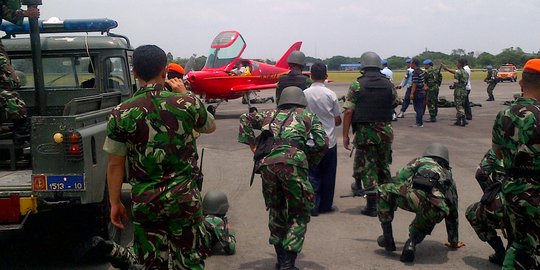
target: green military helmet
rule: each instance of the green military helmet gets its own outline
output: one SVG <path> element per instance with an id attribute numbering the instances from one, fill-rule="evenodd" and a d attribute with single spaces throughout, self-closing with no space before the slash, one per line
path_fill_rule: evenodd
<path id="1" fill-rule="evenodd" d="M 292 51 L 287 60 L 287 63 L 290 64 L 297 64 L 295 65 L 305 66 L 305 55 L 303 52 L 299 51 Z"/>
<path id="2" fill-rule="evenodd" d="M 360 58 L 361 69 L 364 69 L 370 67 L 375 67 L 381 69 L 382 69 L 382 61 L 379 55 L 374 52 L 372 52 L 368 51 L 363 53 Z"/>
<path id="3" fill-rule="evenodd" d="M 203 201 L 203 210 L 205 214 L 224 216 L 227 212 L 229 208 L 229 205 L 227 197 L 224 192 L 218 191 L 210 191 L 205 194 Z"/>
<path id="4" fill-rule="evenodd" d="M 423 154 L 424 157 L 437 157 L 441 158 L 447 162 L 449 163 L 450 162 L 449 157 L 449 153 L 447 147 L 442 144 L 438 143 L 431 143 L 426 149 Z"/>
<path id="5" fill-rule="evenodd" d="M 278 108 L 282 107 L 284 105 L 291 104 L 298 105 L 304 107 L 308 106 L 307 105 L 307 101 L 305 95 L 302 90 L 302 89 L 296 86 L 291 86 L 284 88 L 280 96 L 280 98 L 278 104 Z"/>

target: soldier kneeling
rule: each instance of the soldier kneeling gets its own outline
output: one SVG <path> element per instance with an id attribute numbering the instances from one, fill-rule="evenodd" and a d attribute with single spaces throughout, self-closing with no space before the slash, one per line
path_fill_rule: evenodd
<path id="1" fill-rule="evenodd" d="M 436 142 L 427 147 L 422 157 L 416 158 L 399 171 L 394 179 L 389 183 L 383 184 L 377 187 L 378 195 L 378 215 L 384 234 L 377 239 L 379 246 L 383 247 L 388 251 L 396 251 L 392 230 L 392 222 L 396 208 L 399 207 L 405 210 L 416 213 L 416 217 L 409 227 L 409 238 L 406 242 L 400 258 L 402 262 L 414 262 L 416 247 L 425 237 L 431 233 L 436 224 L 446 219 L 448 238 L 447 246 L 453 248 L 459 248 L 465 245 L 458 240 L 458 224 L 457 193 L 450 169 L 448 149 L 443 145 Z"/>

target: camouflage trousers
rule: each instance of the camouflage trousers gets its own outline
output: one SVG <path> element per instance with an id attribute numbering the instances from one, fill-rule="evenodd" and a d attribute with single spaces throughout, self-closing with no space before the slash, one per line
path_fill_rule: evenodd
<path id="1" fill-rule="evenodd" d="M 438 102 L 439 88 L 437 87 L 433 87 L 435 88 L 430 88 L 427 92 L 427 105 L 430 117 L 436 117 L 438 113 Z"/>
<path id="2" fill-rule="evenodd" d="M 400 208 L 417 214 L 409 226 L 409 236 L 412 237 L 413 235 L 418 239 L 423 240 L 425 236 L 430 234 L 437 223 L 441 222 L 448 214 L 440 208 L 436 207 L 427 200 L 425 192 L 414 189 L 406 185 L 398 185 L 393 183 L 390 183 L 379 186 L 378 190 L 378 197 L 377 208 L 379 220 L 381 222 L 392 222 L 394 217 L 394 213 L 398 206 Z"/>
<path id="3" fill-rule="evenodd" d="M 535 179 L 527 178 L 520 178 L 508 179 L 503 185 L 503 193 L 505 201 L 505 210 L 509 218 L 514 241 L 512 243 L 506 254 L 503 269 L 540 269 L 540 178 Z"/>
<path id="4" fill-rule="evenodd" d="M 228 223 L 226 217 L 220 217 L 212 215 L 206 215 L 204 221 L 204 225 L 207 231 L 210 238 L 207 242 L 209 245 L 207 249 L 212 251 L 212 253 L 222 251 L 229 255 L 235 254 L 236 248 L 236 240 L 235 235 Z"/>
<path id="5" fill-rule="evenodd" d="M 125 247 L 111 241 L 113 245 L 112 251 L 108 254 L 106 256 L 113 267 L 121 269 L 132 269 L 129 268 L 139 264 L 138 259 L 134 252 L 132 247 Z"/>
<path id="6" fill-rule="evenodd" d="M 13 91 L 4 90 L 0 90 L 0 107 L 6 114 L 8 119 L 13 121 L 16 120 L 23 119 L 27 117 L 26 106 L 25 102 L 21 99 L 19 94 Z"/>
<path id="7" fill-rule="evenodd" d="M 136 191 L 139 187 L 133 186 L 132 191 L 133 206 L 132 210 L 134 233 L 134 252 L 145 269 L 168 269 L 169 265 L 173 269 L 204 269 L 203 259 L 207 257 L 208 253 L 207 247 L 209 246 L 207 232 L 203 222 L 203 216 L 200 204 L 201 196 L 193 181 L 189 181 L 193 183 L 184 183 L 175 187 L 170 187 L 161 193 L 157 190 L 136 195 Z"/>
<path id="8" fill-rule="evenodd" d="M 363 145 L 356 145 L 354 165 L 353 179 L 361 181 L 364 188 L 366 188 L 388 182 L 391 178 L 391 174 L 388 166 L 392 163 L 392 143 L 383 143 L 385 144 Z"/>
<path id="9" fill-rule="evenodd" d="M 495 82 L 491 82 L 490 84 L 489 82 L 487 89 L 487 93 L 489 98 L 494 98 L 493 93 L 493 91 L 497 83 Z"/>
<path id="10" fill-rule="evenodd" d="M 503 222 L 504 208 L 501 200 L 498 195 L 489 205 L 485 205 L 479 202 L 470 205 L 467 209 L 465 214 L 467 219 L 480 239 L 485 242 L 493 239 L 498 237 L 496 229 L 500 229 L 503 228 Z"/>
<path id="11" fill-rule="evenodd" d="M 260 167 L 262 179 L 263 195 L 265 200 L 265 204 L 269 212 L 269 224 L 270 234 L 269 243 L 273 245 L 281 245 L 285 250 L 299 253 L 302 249 L 308 222 L 310 221 L 310 212 L 314 205 L 314 193 L 311 185 L 308 179 L 308 169 L 285 164 L 275 164 L 273 165 L 264 165 Z"/>
<path id="12" fill-rule="evenodd" d="M 465 115 L 465 102 L 467 97 L 467 93 L 465 89 L 455 89 L 454 92 L 454 100 L 457 113 L 456 112 L 456 117 L 458 118 L 462 116 L 464 117 Z"/>

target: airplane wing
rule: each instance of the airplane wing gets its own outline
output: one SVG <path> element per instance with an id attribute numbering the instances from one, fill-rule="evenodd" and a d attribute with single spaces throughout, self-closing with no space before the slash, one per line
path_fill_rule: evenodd
<path id="1" fill-rule="evenodd" d="M 234 86 L 231 90 L 234 92 L 242 92 L 258 90 L 267 89 L 275 89 L 276 87 L 276 83 L 269 83 L 271 84 L 254 85 L 256 84 L 251 85 L 251 84 L 240 85 Z"/>

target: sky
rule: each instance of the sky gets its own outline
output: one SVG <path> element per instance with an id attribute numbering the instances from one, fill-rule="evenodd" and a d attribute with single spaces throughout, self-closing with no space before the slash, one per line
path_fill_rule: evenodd
<path id="1" fill-rule="evenodd" d="M 374 51 L 384 58 L 392 56 L 414 56 L 426 50 L 450 53 L 454 49 L 461 48 L 470 51 L 498 54 L 505 48 L 520 47 L 526 52 L 540 52 L 540 1 L 536 0 L 407 0 L 380 1 L 370 0 L 233 0 L 226 1 L 212 0 L 154 0 L 150 1 L 134 0 L 44 0 L 41 8 L 41 18 L 58 17 L 62 19 L 97 18 L 109 18 L 118 21 L 119 26 L 111 32 L 128 36 L 134 47 L 146 44 L 154 44 L 177 57 L 187 58 L 193 54 L 207 55 L 211 41 L 220 32 L 226 30 L 238 30 L 248 44 L 242 57 L 277 60 L 295 41 L 303 41 L 302 50 L 309 56 L 323 59 L 338 55 L 356 57 L 367 51 Z"/>

